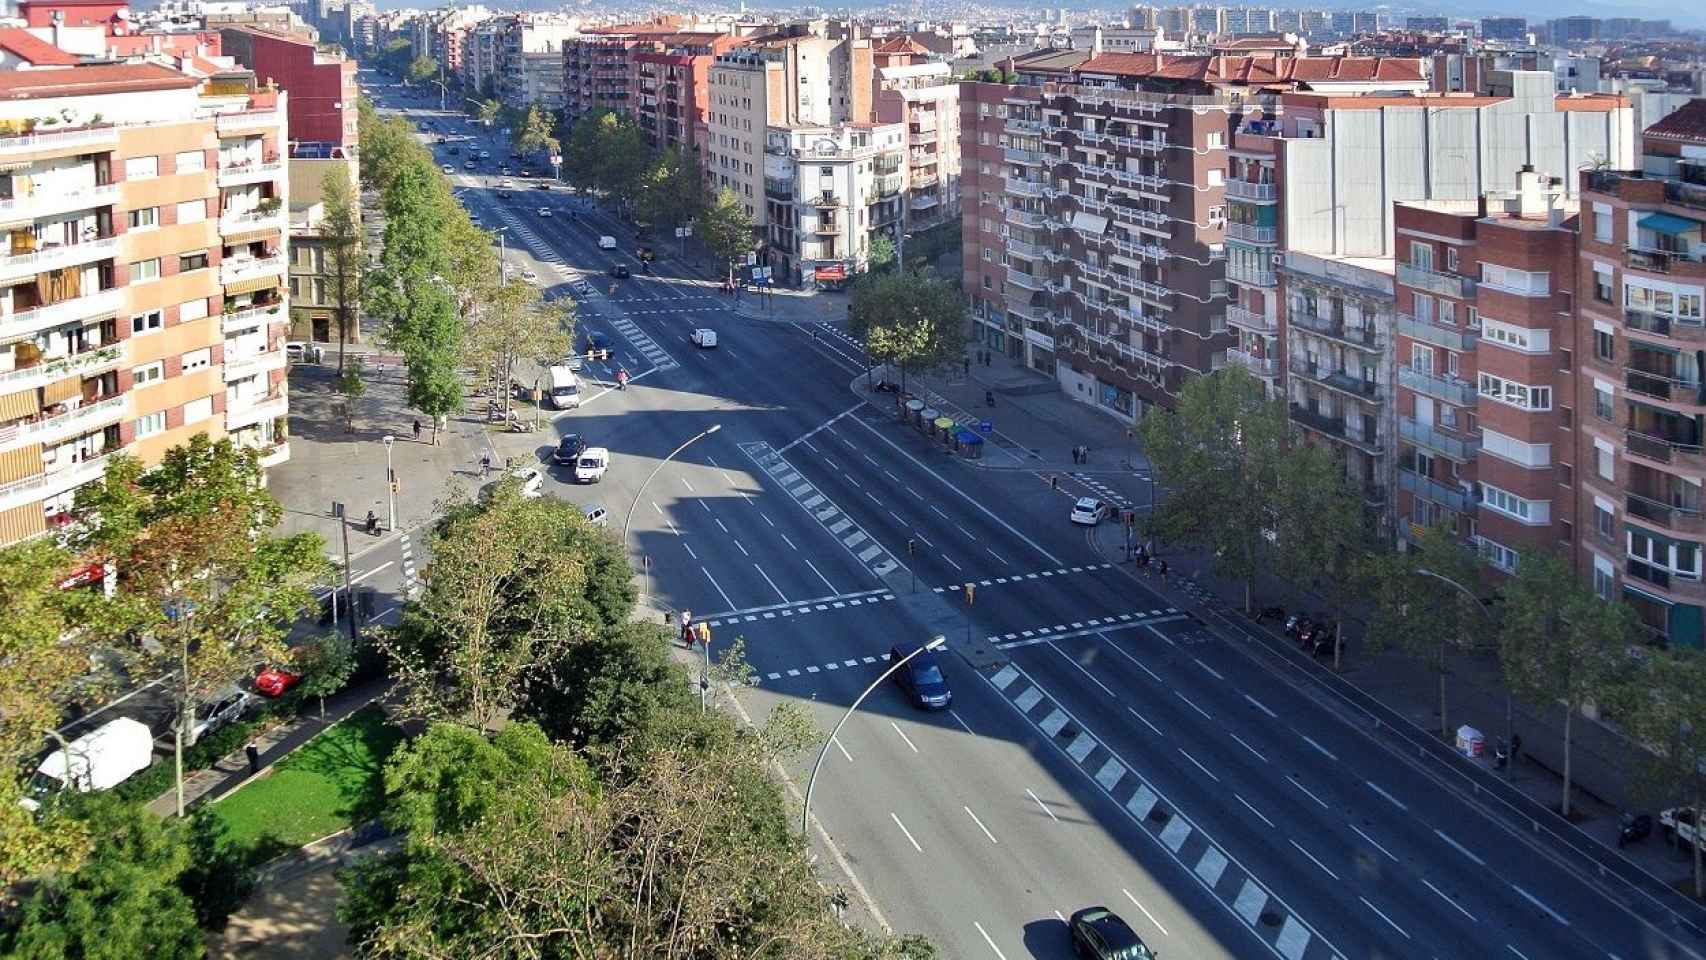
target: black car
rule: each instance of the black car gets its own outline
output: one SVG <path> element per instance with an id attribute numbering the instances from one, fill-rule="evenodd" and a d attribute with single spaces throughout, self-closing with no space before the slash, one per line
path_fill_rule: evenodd
<path id="1" fill-rule="evenodd" d="M 587 441 L 580 435 L 571 433 L 563 436 L 552 456 L 553 462 L 564 465 L 572 465 L 575 461 L 587 448 Z"/>
<path id="2" fill-rule="evenodd" d="M 1072 915 L 1069 924 L 1074 951 L 1078 956 L 1095 960 L 1154 960 L 1155 954 L 1124 920 L 1104 906 L 1083 908 Z"/>
<path id="3" fill-rule="evenodd" d="M 603 352 L 609 350 L 611 345 L 608 337 L 605 334 L 593 332 L 595 333 L 588 333 L 585 342 L 586 348 L 586 352 L 590 353 L 596 351 Z"/>
<path id="4" fill-rule="evenodd" d="M 625 279 L 631 277 L 631 272 L 627 266 L 622 264 L 615 264 L 610 267 L 608 272 L 611 277 L 617 279 Z"/>
<path id="5" fill-rule="evenodd" d="M 952 703 L 952 695 L 935 652 L 931 650 L 921 650 L 892 675 L 893 680 L 909 697 L 915 705 L 923 709 L 946 709 Z M 890 662 L 897 662 L 920 648 L 918 644 L 904 643 L 893 646 L 890 652 Z"/>

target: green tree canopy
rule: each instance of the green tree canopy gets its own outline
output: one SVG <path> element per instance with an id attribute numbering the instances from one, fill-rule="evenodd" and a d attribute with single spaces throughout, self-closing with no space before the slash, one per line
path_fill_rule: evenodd
<path id="1" fill-rule="evenodd" d="M 543 151 L 553 155 L 560 154 L 561 145 L 554 134 L 555 118 L 536 101 L 529 105 L 513 131 L 512 140 L 518 152 L 528 154 Z"/>
<path id="2" fill-rule="evenodd" d="M 647 167 L 639 182 L 635 202 L 635 215 L 640 221 L 655 225 L 682 224 L 694 219 L 699 213 L 705 202 L 701 172 L 696 162 L 676 148 L 669 148 L 659 153 Z"/>
<path id="3" fill-rule="evenodd" d="M 411 83 L 420 83 L 430 80 L 436 79 L 439 69 L 439 65 L 436 59 L 426 54 L 416 55 L 407 65 L 406 79 Z"/>
<path id="4" fill-rule="evenodd" d="M 570 132 L 565 149 L 565 179 L 580 189 L 601 191 L 611 198 L 632 198 L 641 175 L 645 172 L 648 151 L 643 134 L 633 120 L 608 110 L 592 111 L 577 120 Z"/>
<path id="5" fill-rule="evenodd" d="M 537 286 L 518 280 L 511 280 L 500 285 L 474 310 L 465 345 L 467 363 L 482 377 L 506 385 L 513 383 L 518 363 L 527 358 L 555 360 L 568 354 L 573 348 L 574 301 L 569 298 L 546 302 Z M 507 416 L 513 391 L 505 388 L 504 412 Z"/>
<path id="6" fill-rule="evenodd" d="M 957 361 L 964 355 L 966 342 L 966 304 L 954 285 L 924 272 L 894 271 L 860 276 L 853 288 L 849 306 L 849 327 L 854 336 L 864 341 L 871 359 L 899 366 L 903 380 L 909 371 L 926 370 Z"/>
<path id="7" fill-rule="evenodd" d="M 1630 752 L 1636 775 L 1636 796 L 1655 809 L 1684 803 L 1699 811 L 1706 801 L 1706 702 L 1706 654 L 1690 649 L 1644 650 L 1641 656 L 1626 661 L 1604 702 L 1634 746 Z M 1706 865 L 1699 843 L 1691 851 L 1695 898 L 1706 896 Z"/>
<path id="8" fill-rule="evenodd" d="M 568 648 L 553 660 L 537 664 L 517 707 L 517 715 L 539 724 L 553 739 L 578 747 L 610 747 L 627 738 L 650 740 L 673 726 L 667 721 L 699 708 L 680 665 L 672 658 L 670 642 L 662 627 L 649 623 L 627 623 Z"/>
<path id="9" fill-rule="evenodd" d="M 698 218 L 697 235 L 708 251 L 718 260 L 728 264 L 731 271 L 756 245 L 751 218 L 745 212 L 744 203 L 733 190 L 724 187 L 706 206 Z"/>
<path id="10" fill-rule="evenodd" d="M 870 238 L 867 254 L 869 269 L 874 272 L 883 271 L 893 266 L 896 262 L 896 244 L 887 234 L 873 233 Z"/>
<path id="11" fill-rule="evenodd" d="M 1339 664 L 1343 639 L 1345 610 L 1365 593 L 1368 586 L 1363 574 L 1363 559 L 1375 546 L 1371 519 L 1359 492 L 1346 483 L 1343 461 L 1326 446 L 1299 445 L 1284 452 L 1278 471 L 1279 484 L 1275 491 L 1275 569 L 1284 579 L 1324 597 L 1330 607 L 1335 626 L 1334 663 Z"/>
<path id="12" fill-rule="evenodd" d="M 321 242 L 325 250 L 326 268 L 331 275 L 331 295 L 337 307 L 338 367 L 341 374 L 345 367 L 345 347 L 358 321 L 362 280 L 367 265 L 361 246 L 362 237 L 358 196 L 344 166 L 338 165 L 328 170 L 322 182 L 324 217 L 320 231 Z"/>

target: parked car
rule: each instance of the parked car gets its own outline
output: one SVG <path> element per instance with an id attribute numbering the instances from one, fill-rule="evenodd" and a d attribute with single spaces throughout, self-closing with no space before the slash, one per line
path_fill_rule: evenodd
<path id="1" fill-rule="evenodd" d="M 282 667 L 270 666 L 262 670 L 256 677 L 253 684 L 255 691 L 264 696 L 274 698 L 281 696 L 296 685 L 301 680 L 301 676 Z"/>
<path id="2" fill-rule="evenodd" d="M 521 278 L 527 283 L 532 284 L 536 284 L 540 281 L 538 274 L 530 268 L 524 268 L 521 274 Z"/>
<path id="3" fill-rule="evenodd" d="M 189 744 L 193 744 L 206 734 L 235 721 L 247 710 L 251 702 L 249 694 L 231 685 L 219 694 L 196 706 L 193 719 L 187 732 Z"/>
<path id="4" fill-rule="evenodd" d="M 892 674 L 892 679 L 917 707 L 928 710 L 945 709 L 952 704 L 952 696 L 935 651 L 923 649 Z M 920 647 L 915 643 L 903 643 L 892 646 L 890 653 L 890 663 L 901 660 Z"/>
<path id="5" fill-rule="evenodd" d="M 1108 516 L 1109 506 L 1096 498 L 1084 497 L 1076 501 L 1069 516 L 1072 523 L 1082 525 L 1095 526 Z"/>
<path id="6" fill-rule="evenodd" d="M 59 792 L 89 792 L 111 788 L 150 765 L 153 757 L 153 736 L 146 724 L 131 718 L 117 718 L 74 740 L 45 757 L 30 780 L 27 789 L 31 796 L 20 802 L 30 810 L 36 809 L 42 799 Z"/>
<path id="7" fill-rule="evenodd" d="M 446 163 L 441 165 L 441 171 L 447 175 L 451 175 L 454 173 L 454 169 L 450 164 Z"/>
<path id="8" fill-rule="evenodd" d="M 1088 960 L 1154 960 L 1155 954 L 1123 919 L 1103 905 L 1081 909 L 1072 914 L 1069 925 L 1073 948 L 1077 955 Z"/>
<path id="9" fill-rule="evenodd" d="M 578 483 L 598 483 L 607 471 L 610 461 L 608 448 L 590 447 L 582 452 L 574 467 L 574 480 Z"/>
<path id="10" fill-rule="evenodd" d="M 626 279 L 630 277 L 631 273 L 628 267 L 622 264 L 613 264 L 608 271 L 609 276 L 616 279 Z"/>
<path id="11" fill-rule="evenodd" d="M 543 470 L 537 466 L 528 466 L 512 470 L 510 475 L 520 481 L 521 487 L 521 497 L 529 499 L 538 498 L 543 495 Z"/>
<path id="12" fill-rule="evenodd" d="M 554 463 L 565 465 L 572 464 L 588 446 L 586 439 L 580 434 L 566 434 L 560 439 L 557 447 L 551 456 Z"/>
<path id="13" fill-rule="evenodd" d="M 549 218 L 553 216 L 551 208 L 542 206 L 537 209 L 537 215 L 542 218 Z"/>
<path id="14" fill-rule="evenodd" d="M 608 510 L 600 504 L 587 504 L 582 507 L 583 513 L 588 523 L 594 526 L 601 527 L 608 526 Z"/>

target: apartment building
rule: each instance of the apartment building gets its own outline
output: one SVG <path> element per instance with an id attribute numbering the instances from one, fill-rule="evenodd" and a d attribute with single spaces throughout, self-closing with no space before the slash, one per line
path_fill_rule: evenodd
<path id="1" fill-rule="evenodd" d="M 1583 171 L 1579 257 L 1575 271 L 1581 337 L 1577 405 L 1581 426 L 1579 519 L 1581 550 L 1578 567 L 1601 595 L 1630 602 L 1653 633 L 1672 644 L 1702 647 L 1706 587 L 1702 583 L 1702 542 L 1706 540 L 1702 486 L 1706 481 L 1706 378 L 1701 370 L 1706 341 L 1706 116 L 1706 100 L 1697 100 L 1645 130 L 1642 167 L 1627 171 Z"/>
<path id="2" fill-rule="evenodd" d="M 496 84 L 499 98 L 516 106 L 538 104 L 545 109 L 560 110 L 567 104 L 566 80 L 563 70 L 563 51 L 566 43 L 579 36 L 579 19 L 558 14 L 524 13 L 505 19 L 499 45 Z"/>
<path id="3" fill-rule="evenodd" d="M 360 96 L 357 75 L 358 63 L 340 54 L 325 51 L 304 37 L 254 28 L 223 28 L 220 32 L 222 51 L 252 71 L 258 83 L 275 85 L 289 94 L 288 133 L 288 156 L 339 156 L 354 157 L 359 137 L 357 104 Z"/>
<path id="4" fill-rule="evenodd" d="M 954 81 L 949 65 L 940 61 L 925 62 L 926 50 L 902 36 L 878 45 L 873 51 L 874 73 L 874 120 L 879 123 L 902 123 L 908 130 L 906 193 L 901 231 L 928 229 L 958 216 L 961 167 L 959 125 L 960 84 Z"/>
<path id="5" fill-rule="evenodd" d="M 566 37 L 562 45 L 562 62 L 564 101 L 563 109 L 571 121 L 592 111 L 606 109 L 632 114 L 636 111 L 637 67 L 634 58 L 639 52 L 654 52 L 666 49 L 670 38 L 684 32 L 692 32 L 680 17 L 661 17 L 649 22 L 585 28 L 578 36 Z"/>
<path id="6" fill-rule="evenodd" d="M 38 535 L 63 522 L 78 487 L 100 477 L 107 457 L 120 449 L 150 464 L 197 432 L 260 449 L 266 466 L 287 458 L 284 276 L 288 190 L 281 155 L 286 148 L 288 96 L 275 90 L 236 92 L 152 63 L 0 72 L 0 208 L 8 243 L 0 255 L 0 544 Z"/>
<path id="7" fill-rule="evenodd" d="M 633 53 L 635 96 L 634 107 L 638 125 L 650 145 L 659 149 L 675 148 L 695 158 L 704 147 L 708 135 L 706 115 L 709 105 L 708 74 L 715 57 L 742 42 L 733 34 L 713 32 L 676 33 L 652 40 L 653 49 Z"/>
<path id="8" fill-rule="evenodd" d="M 764 163 L 768 232 L 764 254 L 779 283 L 838 285 L 868 267 L 869 241 L 872 230 L 892 229 L 900 217 L 901 176 L 910 133 L 904 124 L 853 123 L 834 126 L 771 126 L 767 129 Z"/>

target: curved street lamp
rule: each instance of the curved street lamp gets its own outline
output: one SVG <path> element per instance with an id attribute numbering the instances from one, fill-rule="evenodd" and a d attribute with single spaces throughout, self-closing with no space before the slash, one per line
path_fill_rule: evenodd
<path id="1" fill-rule="evenodd" d="M 830 746 L 845 723 L 871 693 L 901 666 L 921 653 L 935 650 L 945 644 L 945 636 L 937 635 L 931 640 L 893 663 L 867 687 L 849 707 L 831 731 L 813 765 L 808 781 L 802 813 L 802 836 L 806 835 L 809 828 L 810 807 L 817 774 Z"/>
<path id="2" fill-rule="evenodd" d="M 639 501 L 645 490 L 667 463 L 695 442 L 720 430 L 721 424 L 713 424 L 705 430 L 683 442 L 660 461 L 636 491 L 623 525 L 621 541 L 625 550 L 628 542 L 628 535 L 634 513 Z M 647 578 L 649 582 L 649 565 L 647 565 Z M 642 593 L 642 601 L 646 594 Z"/>

